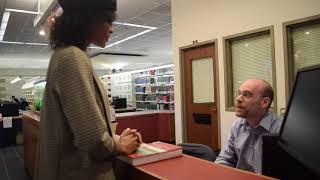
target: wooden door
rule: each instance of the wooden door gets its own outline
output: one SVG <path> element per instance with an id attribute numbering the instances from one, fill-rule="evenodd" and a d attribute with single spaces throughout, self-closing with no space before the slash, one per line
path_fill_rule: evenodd
<path id="1" fill-rule="evenodd" d="M 185 139 L 187 143 L 198 143 L 207 145 L 214 149 L 218 149 L 218 135 L 217 94 L 217 71 L 215 55 L 215 44 L 211 43 L 208 44 L 190 48 L 182 51 L 184 73 L 183 74 L 185 94 L 184 100 L 185 104 L 185 113 L 184 115 L 185 119 L 186 137 Z"/>

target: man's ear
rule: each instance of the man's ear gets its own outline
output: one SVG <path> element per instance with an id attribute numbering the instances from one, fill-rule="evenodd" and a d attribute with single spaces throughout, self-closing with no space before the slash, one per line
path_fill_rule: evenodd
<path id="1" fill-rule="evenodd" d="M 263 97 L 262 101 L 262 105 L 266 110 L 268 108 L 270 103 L 271 103 L 271 101 L 269 97 Z"/>

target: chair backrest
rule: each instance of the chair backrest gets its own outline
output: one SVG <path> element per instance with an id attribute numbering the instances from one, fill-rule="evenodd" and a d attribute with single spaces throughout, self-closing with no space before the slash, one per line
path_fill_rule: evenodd
<path id="1" fill-rule="evenodd" d="M 182 143 L 177 145 L 182 147 L 182 149 L 183 153 L 191 156 L 199 158 L 210 161 L 214 162 L 216 158 L 216 154 L 215 151 L 208 146 L 207 145 L 192 143 Z"/>

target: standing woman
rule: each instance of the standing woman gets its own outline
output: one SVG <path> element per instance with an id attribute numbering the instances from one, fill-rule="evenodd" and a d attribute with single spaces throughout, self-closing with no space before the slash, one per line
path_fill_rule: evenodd
<path id="1" fill-rule="evenodd" d="M 108 102 L 106 93 L 102 85 L 93 68 L 87 53 L 87 49 L 90 44 L 94 44 L 100 47 L 104 47 L 112 31 L 112 23 L 115 19 L 116 4 L 115 0 L 58 0 L 59 3 L 63 10 L 63 14 L 56 18 L 51 28 L 50 37 L 50 45 L 54 51 L 51 57 L 47 74 L 47 79 L 43 102 L 43 107 L 41 111 L 40 131 L 40 140 L 36 165 L 35 180 L 105 180 L 114 179 L 112 167 L 112 162 L 115 156 L 119 154 L 128 154 L 135 151 L 141 140 L 141 136 L 136 130 L 128 129 L 124 130 L 120 136 L 113 135 L 109 123 L 110 118 Z"/>

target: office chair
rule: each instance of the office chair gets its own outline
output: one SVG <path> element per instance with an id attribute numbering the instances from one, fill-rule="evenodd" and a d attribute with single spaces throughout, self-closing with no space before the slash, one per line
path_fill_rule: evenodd
<path id="1" fill-rule="evenodd" d="M 210 161 L 214 162 L 216 158 L 216 154 L 215 151 L 208 146 L 207 145 L 192 143 L 182 143 L 177 145 L 182 147 L 182 149 L 183 153 L 191 156 L 199 158 Z"/>

